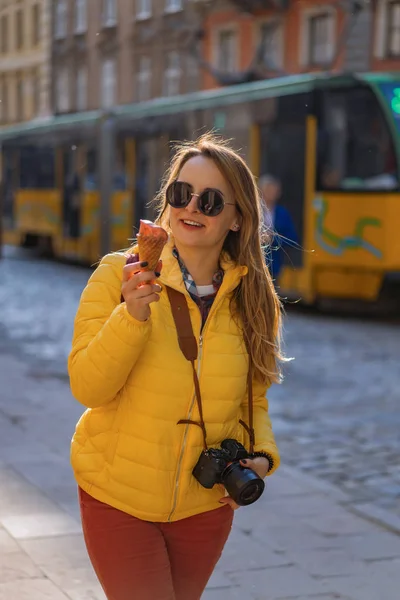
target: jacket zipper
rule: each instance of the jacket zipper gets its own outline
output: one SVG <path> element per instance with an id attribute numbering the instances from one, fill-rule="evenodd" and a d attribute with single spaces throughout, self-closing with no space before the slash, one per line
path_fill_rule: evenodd
<path id="1" fill-rule="evenodd" d="M 177 467 L 177 471 L 172 509 L 168 517 L 168 522 L 171 522 L 173 514 L 176 508 L 179 486 L 179 481 L 184 453 L 186 447 L 188 432 L 190 426 L 188 423 L 185 427 L 184 436 Z M 219 299 L 218 303 L 214 302 L 209 314 L 204 325 L 203 330 L 199 338 L 199 352 L 197 364 L 197 375 L 200 381 L 200 371 L 203 349 L 203 340 L 206 329 L 214 313 L 222 302 L 223 297 Z M 188 419 L 192 418 L 191 417 L 196 399 L 196 396 L 194 392 L 191 402 Z"/>
<path id="2" fill-rule="evenodd" d="M 186 424 L 184 434 L 183 441 L 178 462 L 173 502 L 172 508 L 167 521 L 171 522 L 172 516 L 175 511 L 177 503 L 177 499 L 179 487 L 179 481 L 180 477 L 183 458 L 188 436 L 189 424 Z M 204 336 L 200 335 L 199 340 L 199 351 L 197 363 L 197 375 L 200 379 L 200 372 L 202 355 L 203 343 L 203 337 Z M 188 419 L 191 419 L 191 417 L 196 399 L 196 395 L 194 392 L 190 405 Z"/>

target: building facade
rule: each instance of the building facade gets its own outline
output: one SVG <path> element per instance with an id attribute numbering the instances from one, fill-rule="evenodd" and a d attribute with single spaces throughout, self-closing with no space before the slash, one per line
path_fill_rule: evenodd
<path id="1" fill-rule="evenodd" d="M 47 117 L 51 113 L 50 94 L 50 0 L 0 0 L 0 127 L 36 118 Z"/>
<path id="2" fill-rule="evenodd" d="M 53 105 L 55 114 L 97 109 L 106 109 L 116 105 L 138 102 L 161 96 L 170 96 L 198 89 L 200 84 L 198 63 L 188 58 L 187 46 L 190 41 L 194 12 L 192 0 L 53 0 L 53 40 L 52 44 L 53 82 Z"/>
<path id="3" fill-rule="evenodd" d="M 211 67 L 203 76 L 203 88 L 215 88 L 231 74 L 246 80 L 317 71 L 327 71 L 331 72 L 379 70 L 398 68 L 395 58 L 400 56 L 400 0 L 377 0 L 373 3 L 366 0 L 349 0 L 340 2 L 336 0 L 218 0 L 208 4 L 207 16 L 204 21 L 204 57 Z"/>
<path id="4" fill-rule="evenodd" d="M 400 0 L 375 0 L 373 4 L 373 33 L 372 54 L 371 69 L 378 71 L 400 71 Z"/>

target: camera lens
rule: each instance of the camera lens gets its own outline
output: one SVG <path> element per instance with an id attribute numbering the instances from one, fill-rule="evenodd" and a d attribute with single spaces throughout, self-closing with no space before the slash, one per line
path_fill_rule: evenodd
<path id="1" fill-rule="evenodd" d="M 260 497 L 263 492 L 265 486 L 264 482 L 260 479 L 259 481 L 254 481 L 252 482 L 243 489 L 240 495 L 240 502 L 236 502 L 243 506 L 249 505 L 255 502 Z M 262 486 L 258 485 L 260 480 Z"/>
<path id="2" fill-rule="evenodd" d="M 222 482 L 230 496 L 238 505 L 243 506 L 249 505 L 257 501 L 264 491 L 265 485 L 264 481 L 252 470 L 241 466 L 239 463 L 235 462 L 228 466 L 222 476 Z"/>

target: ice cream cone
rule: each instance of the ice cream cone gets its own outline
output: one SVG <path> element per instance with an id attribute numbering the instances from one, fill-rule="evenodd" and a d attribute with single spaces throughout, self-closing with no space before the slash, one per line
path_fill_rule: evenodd
<path id="1" fill-rule="evenodd" d="M 147 262 L 149 265 L 142 269 L 145 271 L 155 271 L 159 262 L 162 251 L 164 247 L 165 243 L 164 239 L 157 237 L 153 237 L 146 235 L 138 235 L 139 259 L 142 262 Z"/>
<path id="2" fill-rule="evenodd" d="M 159 262 L 162 251 L 168 239 L 168 233 L 161 227 L 156 225 L 150 221 L 141 220 L 140 225 L 139 233 L 137 237 L 139 250 L 139 260 L 142 262 L 146 262 L 149 264 L 142 270 L 149 271 L 155 271 Z"/>

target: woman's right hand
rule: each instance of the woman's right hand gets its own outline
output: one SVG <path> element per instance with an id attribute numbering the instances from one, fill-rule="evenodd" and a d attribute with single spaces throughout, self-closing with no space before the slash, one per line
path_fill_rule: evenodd
<path id="1" fill-rule="evenodd" d="M 147 271 L 138 272 L 142 268 L 146 266 L 146 263 L 137 262 L 125 265 L 123 269 L 123 274 L 121 292 L 126 304 L 127 309 L 131 316 L 139 321 L 146 321 L 150 315 L 150 303 L 159 301 L 159 294 L 162 289 L 160 285 L 152 282 L 156 279 L 156 273 Z M 146 285 L 139 285 L 144 283 Z"/>

